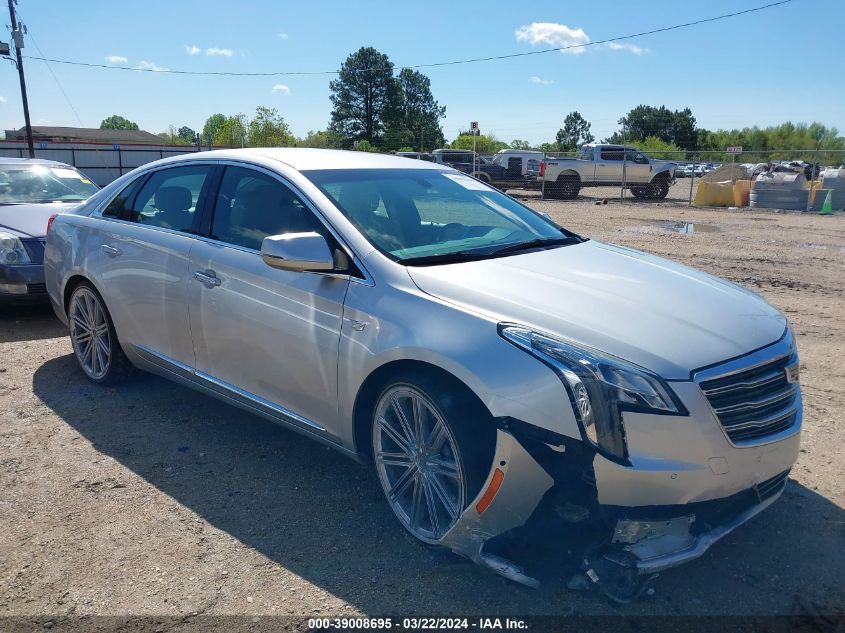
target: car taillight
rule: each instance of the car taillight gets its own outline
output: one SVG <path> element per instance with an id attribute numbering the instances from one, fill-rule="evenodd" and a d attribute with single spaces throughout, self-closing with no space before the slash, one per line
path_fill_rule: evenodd
<path id="1" fill-rule="evenodd" d="M 545 172 L 545 168 L 546 166 L 545 162 L 541 162 L 540 164 L 539 173 L 540 177 L 543 177 Z"/>
<path id="2" fill-rule="evenodd" d="M 49 234 L 52 225 L 58 214 L 54 214 L 49 217 L 47 224 L 46 234 Z"/>

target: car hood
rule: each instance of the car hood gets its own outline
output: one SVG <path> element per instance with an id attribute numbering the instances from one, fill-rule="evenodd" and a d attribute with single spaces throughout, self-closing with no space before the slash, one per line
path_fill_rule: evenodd
<path id="1" fill-rule="evenodd" d="M 46 233 L 47 223 L 51 215 L 66 212 L 81 204 L 74 201 L 74 203 L 52 203 L 0 205 L 0 231 L 9 232 L 19 238 L 33 238 L 44 237 Z"/>
<path id="2" fill-rule="evenodd" d="M 783 336 L 786 325 L 785 317 L 760 297 L 732 283 L 667 260 L 622 247 L 589 241 L 580 244 L 480 261 L 428 267 L 407 267 L 412 280 L 423 292 L 500 321 L 523 324 L 615 355 L 651 370 L 668 379 L 689 379 L 693 370 L 737 357 L 775 342 Z"/>
<path id="3" fill-rule="evenodd" d="M 678 169 L 677 163 L 671 161 L 651 160 L 650 163 L 652 167 L 652 172 L 657 173 L 668 170 L 672 171 Z"/>

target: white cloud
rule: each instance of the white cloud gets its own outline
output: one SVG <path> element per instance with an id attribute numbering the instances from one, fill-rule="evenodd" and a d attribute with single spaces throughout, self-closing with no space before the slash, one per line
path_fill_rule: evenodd
<path id="1" fill-rule="evenodd" d="M 159 72 L 170 70 L 168 68 L 162 67 L 152 62 L 146 61 L 140 61 L 136 67 L 137 69 L 144 70 L 149 70 Z"/>
<path id="2" fill-rule="evenodd" d="M 577 46 L 577 48 L 570 48 L 560 51 L 564 53 L 581 54 L 586 50 L 582 46 L 592 41 L 582 28 L 571 28 L 563 24 L 543 22 L 535 22 L 521 27 L 515 31 L 517 41 L 530 43 L 532 45 L 544 44 L 556 48 L 570 47 Z"/>
<path id="3" fill-rule="evenodd" d="M 0 104 L 3 104 L 7 102 L 7 100 L 4 96 L 0 95 Z"/>
<path id="4" fill-rule="evenodd" d="M 184 47 L 187 54 L 192 56 L 197 54 L 201 52 L 201 49 L 195 45 L 190 45 L 192 46 L 185 45 Z"/>
<path id="5" fill-rule="evenodd" d="M 641 54 L 649 52 L 649 49 L 640 47 L 636 45 L 628 43 L 624 43 L 610 42 L 607 46 L 612 50 L 623 50 L 628 51 L 636 55 L 641 55 Z"/>
<path id="6" fill-rule="evenodd" d="M 530 79 L 531 83 L 542 85 L 549 85 L 554 83 L 554 80 L 545 80 L 537 76 L 531 76 Z"/>
<path id="7" fill-rule="evenodd" d="M 222 56 L 229 57 L 233 56 L 234 52 L 232 49 L 224 48 L 210 47 L 205 50 L 205 55 L 210 56 Z"/>
<path id="8" fill-rule="evenodd" d="M 117 55 L 109 55 L 104 58 L 107 62 L 115 64 L 128 63 L 128 58 L 123 56 Z"/>
<path id="9" fill-rule="evenodd" d="M 288 39 L 289 37 L 287 33 L 279 33 L 279 37 L 282 39 Z"/>
<path id="10" fill-rule="evenodd" d="M 272 87 L 272 93 L 277 94 L 290 95 L 291 92 L 288 86 L 283 84 L 277 84 Z"/>

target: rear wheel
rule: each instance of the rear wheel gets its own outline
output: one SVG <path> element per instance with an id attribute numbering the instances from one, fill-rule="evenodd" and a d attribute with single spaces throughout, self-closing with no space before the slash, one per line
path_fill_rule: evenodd
<path id="1" fill-rule="evenodd" d="M 495 442 L 495 430 L 487 412 L 470 398 L 446 382 L 420 376 L 408 376 L 392 381 L 382 392 L 374 408 L 372 431 L 372 449 L 377 472 L 388 503 L 401 524 L 417 539 L 428 544 L 437 544 L 456 522 L 466 507 L 478 493 L 489 471 Z"/>
<path id="2" fill-rule="evenodd" d="M 81 368 L 88 379 L 99 384 L 112 384 L 118 381 L 130 366 L 120 347 L 111 318 L 101 297 L 94 287 L 86 282 L 82 282 L 74 289 L 69 301 L 68 310 L 70 337 L 74 353 Z"/>
<path id="3" fill-rule="evenodd" d="M 550 197 L 558 199 L 575 199 L 578 195 L 580 191 L 580 181 L 576 176 L 570 175 L 561 175 L 551 186 L 549 190 Z"/>

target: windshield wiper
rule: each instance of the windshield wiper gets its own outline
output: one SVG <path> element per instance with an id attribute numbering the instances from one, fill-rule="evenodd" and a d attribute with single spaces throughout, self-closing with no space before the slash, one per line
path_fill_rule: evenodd
<path id="1" fill-rule="evenodd" d="M 548 246 L 562 246 L 580 243 L 582 239 L 572 236 L 568 237 L 540 238 L 530 240 L 523 242 L 508 245 L 488 252 L 489 255 L 499 255 Z"/>
<path id="2" fill-rule="evenodd" d="M 437 254 L 407 258 L 398 260 L 398 263 L 405 265 L 416 265 L 445 264 L 472 261 L 476 261 L 490 257 L 490 252 L 468 251 L 458 251 L 456 252 Z"/>

